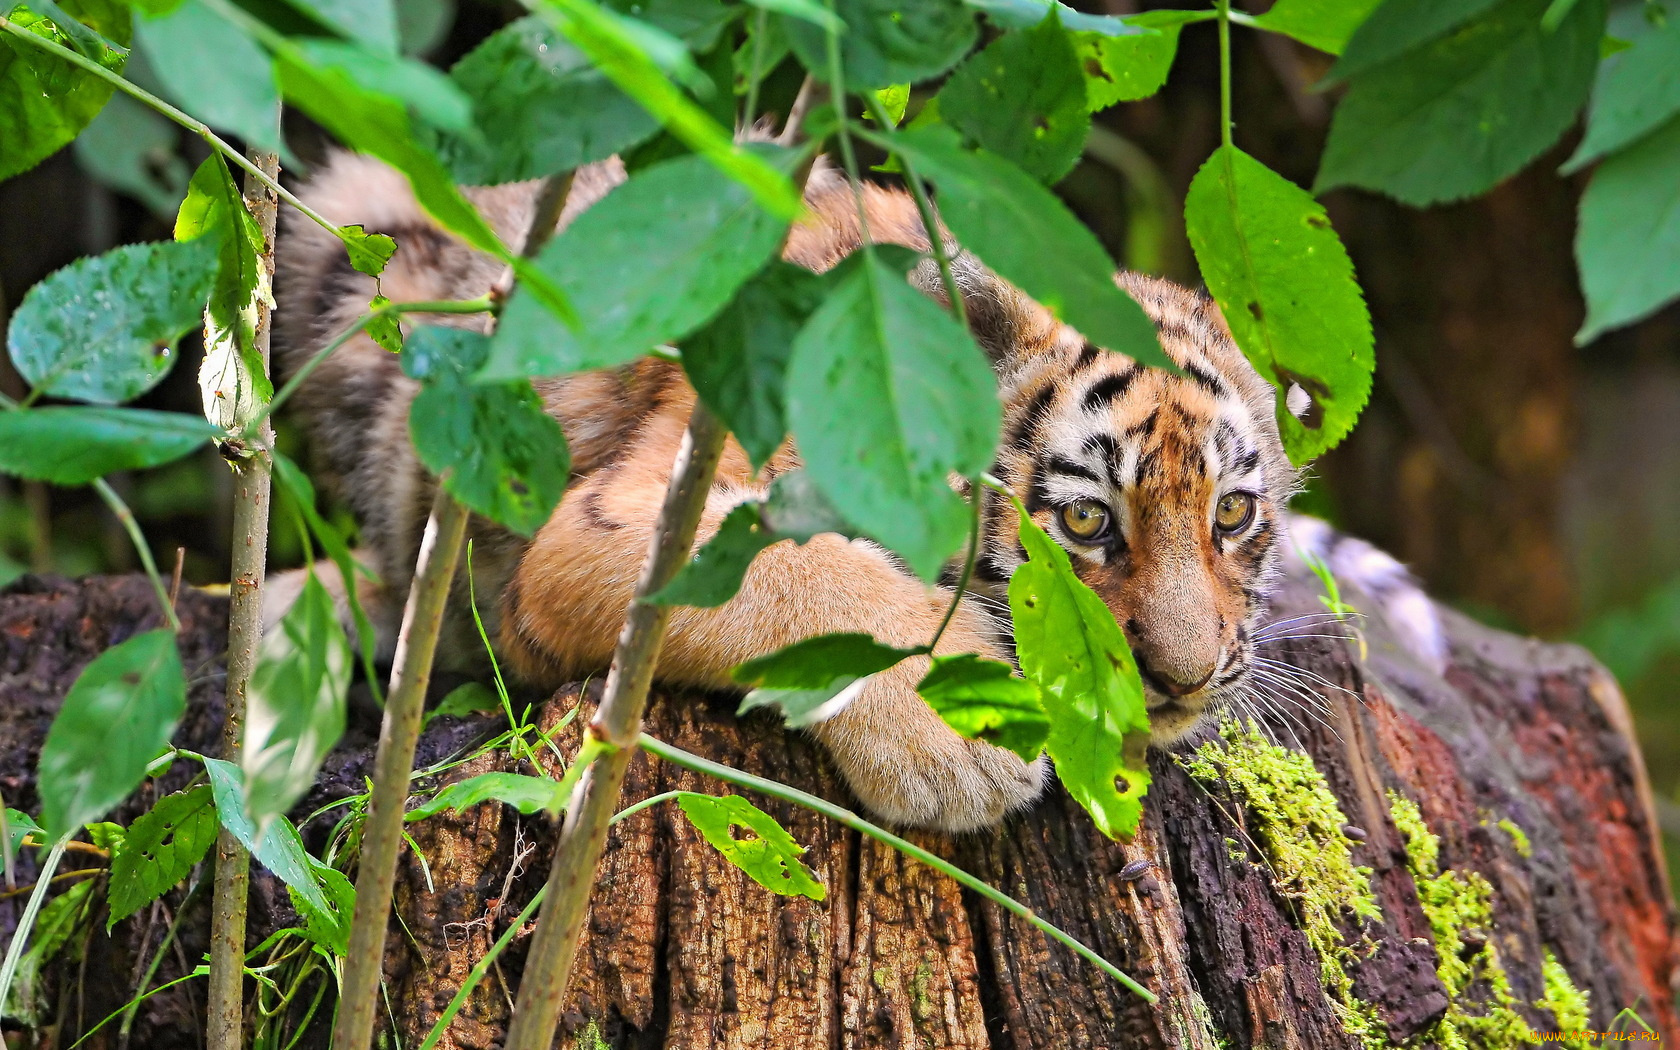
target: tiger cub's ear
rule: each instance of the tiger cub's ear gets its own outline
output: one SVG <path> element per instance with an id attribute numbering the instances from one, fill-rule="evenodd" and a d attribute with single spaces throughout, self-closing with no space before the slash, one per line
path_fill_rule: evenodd
<path id="1" fill-rule="evenodd" d="M 968 327 L 998 372 L 1007 373 L 1033 357 L 1048 351 L 1070 336 L 1072 331 L 1059 323 L 1048 310 L 987 269 L 970 253 L 960 252 L 951 260 L 952 274 L 962 296 Z M 941 305 L 950 305 L 937 264 L 932 258 L 924 258 L 910 273 L 911 283 Z"/>

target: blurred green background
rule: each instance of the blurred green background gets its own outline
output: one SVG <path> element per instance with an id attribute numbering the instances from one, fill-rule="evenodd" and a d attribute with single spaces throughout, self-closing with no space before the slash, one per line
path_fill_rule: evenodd
<path id="1" fill-rule="evenodd" d="M 1377 334 L 1377 384 L 1354 436 L 1316 465 L 1306 505 L 1407 561 L 1440 599 L 1499 627 L 1586 644 L 1618 675 L 1632 704 L 1668 840 L 1671 871 L 1680 860 L 1680 613 L 1680 307 L 1577 348 L 1571 341 L 1584 313 L 1571 255 L 1576 200 L 1586 179 L 1555 174 L 1578 137 L 1573 134 L 1529 169 L 1479 200 L 1419 212 L 1363 193 L 1339 191 L 1324 198 L 1369 299 Z M 25 175 L 0 184 L 0 320 L 33 283 L 73 259 L 131 241 L 164 239 L 203 144 L 119 95 L 73 147 Z M 1101 114 L 1083 162 L 1058 188 L 1126 266 L 1198 283 L 1180 219 L 1183 194 L 1196 168 L 1217 143 L 1217 84 L 1213 33 L 1189 30 L 1165 92 Z M 1236 143 L 1302 186 L 1312 182 L 1333 100 L 1311 90 L 1330 59 L 1281 37 L 1236 35 Z M 90 493 L 0 480 L 0 585 L 27 570 L 77 575 L 137 568 L 127 537 Z M 205 585 L 227 580 L 231 485 L 225 465 L 209 452 L 166 468 L 111 479 L 134 508 L 166 572 L 182 548 L 185 579 Z M 407 48 L 445 66 L 523 9 L 472 0 L 398 0 Z M 195 347 L 187 345 L 172 376 L 142 403 L 196 412 Z M 301 549 L 283 511 L 275 516 L 274 564 L 296 564 Z M 288 133 L 304 162 L 319 153 L 313 130 L 288 118 Z M 17 373 L 0 357 L 0 391 L 22 393 Z M 1124 0 L 1074 5 L 1121 14 L 1138 9 Z M 282 423 L 283 446 L 296 443 Z"/>

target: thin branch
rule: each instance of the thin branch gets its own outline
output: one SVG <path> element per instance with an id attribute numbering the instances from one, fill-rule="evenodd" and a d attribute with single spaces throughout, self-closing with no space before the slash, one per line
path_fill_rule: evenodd
<path id="1" fill-rule="evenodd" d="M 14 977 L 23 953 L 23 949 L 46 897 L 47 891 L 69 841 L 69 835 L 65 834 L 52 847 L 39 870 L 35 887 L 14 929 L 4 960 L 0 965 L 0 1004 L 8 1001 Z"/>
<path id="2" fill-rule="evenodd" d="M 365 819 L 356 889 L 357 893 L 339 1007 L 331 1044 L 334 1050 L 364 1050 L 371 1045 L 393 888 L 395 863 L 402 845 L 403 821 L 415 748 L 423 718 L 424 701 L 445 607 L 466 530 L 469 512 L 439 484 L 420 550 L 415 579 L 406 604 L 377 751 L 373 787 Z"/>
<path id="3" fill-rule="evenodd" d="M 172 631 L 179 632 L 181 625 L 148 545 L 131 510 L 114 489 L 103 477 L 92 481 L 93 487 L 110 509 L 131 540 L 156 594 L 168 625 Z"/>
<path id="4" fill-rule="evenodd" d="M 266 569 L 272 482 L 272 460 L 267 450 L 273 443 L 273 432 L 265 416 L 253 423 L 260 448 L 235 466 L 228 645 L 226 669 L 226 710 L 221 737 L 222 758 L 238 764 L 241 758 L 248 691 L 261 638 L 261 589 Z M 218 829 L 216 862 L 213 879 L 211 946 L 206 1040 L 209 1050 L 239 1050 L 243 1040 L 242 999 L 250 857 L 238 839 L 224 827 Z M 264 249 L 257 264 L 272 282 L 278 200 L 266 187 L 277 182 L 280 161 L 275 153 L 253 152 L 249 163 L 264 176 L 244 180 L 243 200 L 262 233 Z M 254 345 L 265 378 L 270 366 L 271 308 L 258 298 Z"/>
<path id="5" fill-rule="evenodd" d="M 638 740 L 638 747 L 676 765 L 803 806 L 873 838 L 931 867 L 1030 923 L 1055 940 L 1065 945 L 1101 969 L 1115 980 L 1152 1005 L 1157 997 L 1088 946 L 1037 915 L 1033 910 L 942 858 L 864 819 L 851 811 L 819 797 L 778 782 L 762 778 L 707 760 L 643 733 Z"/>
<path id="6" fill-rule="evenodd" d="M 645 601 L 666 585 L 688 558 L 727 434 L 726 427 L 696 400 L 608 677 L 600 707 L 588 729 L 589 738 L 604 746 L 603 754 L 584 773 L 573 795 L 548 878 L 549 891 L 527 960 L 519 998 L 504 1044 L 507 1050 L 548 1050 L 553 1038 L 607 832 L 640 729 L 648 692 L 673 607 Z"/>

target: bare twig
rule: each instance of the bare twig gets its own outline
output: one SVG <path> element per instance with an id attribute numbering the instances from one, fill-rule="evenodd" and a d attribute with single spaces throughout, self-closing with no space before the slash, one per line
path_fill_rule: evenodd
<path id="1" fill-rule="evenodd" d="M 235 467 L 225 719 L 222 734 L 222 755 L 237 763 L 242 747 L 247 695 L 261 636 L 261 588 L 266 567 L 272 462 L 268 452 L 274 435 L 265 419 L 260 426 L 258 449 Z M 242 999 L 250 857 L 236 837 L 223 826 L 219 829 L 213 885 L 210 965 L 206 1038 L 209 1050 L 239 1050 L 242 1043 Z M 259 264 L 271 280 L 274 270 L 274 244 L 278 203 L 270 187 L 278 177 L 279 163 L 276 153 L 253 152 L 248 160 L 264 177 L 246 177 L 243 198 L 262 232 L 265 246 Z M 269 366 L 271 308 L 259 300 L 254 344 L 265 374 Z M 170 596 L 171 615 L 181 570 L 178 558 L 175 587 Z"/>
<path id="2" fill-rule="evenodd" d="M 575 788 L 549 874 L 547 899 L 530 950 L 516 1008 L 504 1044 L 507 1050 L 546 1050 L 551 1044 L 609 825 L 616 810 L 622 783 L 639 736 L 647 695 L 673 607 L 645 600 L 665 586 L 688 558 L 728 430 L 696 400 L 611 667 L 600 706 L 587 732 L 603 751 Z"/>
<path id="3" fill-rule="evenodd" d="M 170 608 L 176 610 L 178 616 L 178 600 L 183 578 L 184 566 L 184 561 L 186 550 L 184 546 L 178 546 L 174 566 L 169 593 L 169 602 Z"/>

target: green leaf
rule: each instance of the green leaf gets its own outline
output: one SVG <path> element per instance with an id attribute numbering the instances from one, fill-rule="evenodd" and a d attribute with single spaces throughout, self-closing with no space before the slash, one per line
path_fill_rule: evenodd
<path id="1" fill-rule="evenodd" d="M 398 35 L 397 14 L 392 0 L 289 0 L 294 7 L 337 31 L 348 39 L 360 41 L 382 55 L 395 55 L 398 50 Z"/>
<path id="2" fill-rule="evenodd" d="M 259 830 L 287 811 L 311 789 L 322 761 L 344 733 L 352 651 L 329 593 L 311 571 L 297 599 L 278 624 L 264 633 L 250 684 L 244 746 L 242 750 L 246 811 Z"/>
<path id="3" fill-rule="evenodd" d="M 1277 419 L 1286 449 L 1297 465 L 1334 446 L 1350 431 L 1369 396 L 1374 365 L 1374 343 L 1370 319 L 1348 257 L 1323 208 L 1311 196 L 1234 147 L 1220 147 L 1196 175 L 1186 197 L 1186 228 L 1204 277 L 1240 349 L 1277 391 Z M 1312 410 L 1301 420 L 1288 411 L 1285 395 L 1294 382 L 1312 397 Z"/>
<path id="4" fill-rule="evenodd" d="M 1025 677 L 1035 684 L 1050 724 L 1046 744 L 1060 779 L 1105 835 L 1114 838 L 1132 835 L 1141 816 L 1141 800 L 1151 780 L 1144 757 L 1149 738 L 1149 725 L 1142 686 L 1133 658 L 1111 610 L 1073 571 L 1068 554 L 1021 510 L 1019 536 L 1029 559 L 1014 572 L 1008 590 L 1018 658 Z"/>
<path id="5" fill-rule="evenodd" d="M 1054 183 L 1069 172 L 1078 159 L 1090 127 L 1085 78 L 1068 34 L 1053 16 L 1034 28 L 1007 33 L 956 68 L 938 94 L 939 111 L 945 122 L 962 132 L 971 142 L 1005 158 L 1046 183 Z"/>
<path id="6" fill-rule="evenodd" d="M 0 413 L 0 473 L 62 485 L 79 485 L 117 471 L 149 468 L 177 460 L 217 437 L 217 431 L 195 417 L 183 414 L 121 408 L 55 406 Z"/>
<path id="7" fill-rule="evenodd" d="M 959 0 L 836 0 L 832 8 L 848 29 L 839 41 L 846 90 L 853 92 L 930 79 L 950 68 L 970 50 L 977 36 L 974 14 Z M 793 49 L 807 69 L 826 79 L 828 74 L 827 33 L 808 21 L 789 19 L 784 25 Z"/>
<path id="8" fill-rule="evenodd" d="M 826 30 L 830 29 L 843 34 L 847 29 L 842 20 L 816 0 L 746 0 L 750 5 L 764 10 L 784 14 L 810 22 Z"/>
<path id="9" fill-rule="evenodd" d="M 206 347 L 198 378 L 205 417 L 211 424 L 230 432 L 240 431 L 272 400 L 273 388 L 255 340 L 259 309 L 274 306 L 266 270 L 260 260 L 266 245 L 262 232 L 220 154 L 211 154 L 194 174 L 176 220 L 175 239 L 185 241 L 208 235 L 218 244 L 218 271 L 205 316 Z"/>
<path id="10" fill-rule="evenodd" d="M 392 353 L 398 353 L 403 349 L 404 339 L 399 316 L 388 310 L 393 301 L 382 295 L 375 295 L 369 303 L 369 311 L 374 314 L 364 330 L 367 335 L 375 344 Z"/>
<path id="11" fill-rule="evenodd" d="M 762 524 L 760 502 L 748 502 L 735 507 L 726 516 L 715 533 L 661 590 L 645 600 L 655 604 L 682 605 L 710 608 L 724 604 L 738 592 L 750 563 L 758 553 L 781 538 L 770 533 Z"/>
<path id="12" fill-rule="evenodd" d="M 102 184 L 118 192 L 138 199 L 157 217 L 168 217 L 185 192 L 191 172 L 178 152 L 179 140 L 178 127 L 126 94 L 116 93 L 73 144 L 79 167 Z"/>
<path id="13" fill-rule="evenodd" d="M 7 808 L 4 811 L 6 834 L 6 856 L 15 857 L 23 845 L 23 840 L 33 834 L 38 843 L 45 844 L 47 840 L 45 832 L 32 817 L 18 810 Z"/>
<path id="14" fill-rule="evenodd" d="M 1592 82 L 1605 22 L 1604 0 L 1581 0 L 1554 33 L 1541 28 L 1538 20 L 1548 0 L 1505 0 L 1482 18 L 1405 56 L 1351 78 L 1348 92 L 1336 108 L 1314 193 L 1345 185 L 1377 190 L 1416 207 L 1482 193 L 1535 158 L 1571 126 Z"/>
<path id="15" fill-rule="evenodd" d="M 468 718 L 480 714 L 495 712 L 500 706 L 497 695 L 487 686 L 479 682 L 467 682 L 451 691 L 437 706 L 426 712 L 424 722 L 427 726 L 434 720 L 441 717 Z"/>
<path id="16" fill-rule="evenodd" d="M 1115 266 L 1096 238 L 1048 189 L 999 158 L 962 149 L 948 128 L 913 128 L 879 141 L 884 147 L 902 151 L 919 171 L 938 185 L 940 215 L 962 244 L 990 267 L 1096 344 L 1144 363 L 1177 370 L 1160 346 L 1154 326 L 1136 303 L 1114 283 Z"/>
<path id="17" fill-rule="evenodd" d="M 1054 9 L 1061 24 L 1069 30 L 1092 31 L 1113 35 L 1125 34 L 1126 22 L 1120 16 L 1087 14 L 1054 0 L 966 0 L 967 6 L 985 12 L 990 20 L 1000 27 L 1017 29 L 1035 26 L 1043 22 L 1048 14 Z"/>
<path id="18" fill-rule="evenodd" d="M 640 171 L 568 226 L 541 253 L 537 266 L 567 294 L 582 321 L 576 332 L 563 328 L 522 290 L 512 297 L 491 340 L 491 357 L 480 379 L 512 379 L 612 367 L 627 362 L 662 343 L 679 339 L 709 320 L 778 249 L 788 223 L 765 212 L 748 190 L 699 157 L 689 154 Z M 786 152 L 754 147 L 771 155 L 787 156 Z"/>
<path id="19" fill-rule="evenodd" d="M 735 144 L 732 134 L 674 86 L 648 52 L 649 33 L 638 30 L 636 23 L 586 0 L 542 0 L 537 13 L 580 48 L 594 64 L 665 126 L 675 137 L 734 180 L 747 187 L 767 210 L 790 221 L 799 213 L 803 202 L 786 174 L 769 165 L 760 154 Z"/>
<path id="20" fill-rule="evenodd" d="M 321 892 L 326 907 L 317 907 L 295 887 L 289 884 L 286 889 L 294 907 L 304 919 L 304 933 L 307 939 L 325 949 L 339 960 L 347 955 L 356 897 L 354 884 L 343 873 L 305 853 L 305 859 Z"/>
<path id="21" fill-rule="evenodd" d="M 457 180 L 471 185 L 494 184 L 544 176 L 600 160 L 639 144 L 659 129 L 658 122 L 588 61 L 582 52 L 534 16 L 516 21 L 491 36 L 451 68 L 449 76 L 471 101 L 475 124 L 482 136 L 453 135 L 440 138 L 439 154 Z"/>
<path id="22" fill-rule="evenodd" d="M 1254 23 L 1261 28 L 1286 35 L 1309 46 L 1333 55 L 1341 55 L 1353 34 L 1378 6 L 1381 0 L 1279 0 L 1266 13 L 1254 17 Z"/>
<path id="23" fill-rule="evenodd" d="M 1460 27 L 1480 18 L 1503 0 L 1387 0 L 1378 4 L 1358 26 L 1348 40 L 1338 61 L 1329 74 L 1327 82 L 1336 83 L 1360 74 L 1438 40 Z M 1356 4 L 1363 4 L 1366 0 L 1355 0 Z"/>
<path id="24" fill-rule="evenodd" d="M 726 860 L 764 888 L 781 895 L 797 895 L 820 901 L 825 898 L 825 889 L 800 858 L 806 852 L 776 820 L 739 796 L 715 796 L 683 791 L 676 800 L 694 827 Z"/>
<path id="25" fill-rule="evenodd" d="M 560 782 L 547 778 L 503 772 L 493 772 L 472 777 L 445 787 L 426 803 L 409 811 L 405 819 L 409 821 L 421 820 L 446 810 L 459 812 L 492 799 L 513 807 L 521 813 L 528 815 L 543 811 L 558 813 L 567 802 L 559 792 Z"/>
<path id="26" fill-rule="evenodd" d="M 1029 762 L 1043 749 L 1050 723 L 1038 698 L 1037 686 L 1016 674 L 1010 665 L 969 653 L 955 655 L 933 657 L 931 669 L 917 686 L 917 691 L 951 728 L 964 737 L 981 739 L 1010 750 Z"/>
<path id="27" fill-rule="evenodd" d="M 217 13 L 200 0 L 184 0 L 163 14 L 142 16 L 135 25 L 138 41 L 167 98 L 214 128 L 237 136 L 254 148 L 276 152 L 280 147 L 279 94 L 272 62 L 266 52 L 240 28 Z"/>
<path id="28" fill-rule="evenodd" d="M 725 423 L 751 459 L 754 470 L 761 468 L 782 444 L 787 432 L 783 387 L 795 335 L 820 302 L 826 285 L 822 279 L 806 270 L 777 260 L 742 287 L 724 310 L 705 327 L 683 341 L 683 368 L 700 397 Z"/>
<path id="29" fill-rule="evenodd" d="M 83 56 L 99 62 L 112 52 L 120 52 L 121 48 L 95 30 L 84 24 L 53 0 L 28 0 L 28 6 L 52 22 L 55 27 L 69 39 L 71 47 Z"/>
<path id="30" fill-rule="evenodd" d="M 186 877 L 205 856 L 216 838 L 218 826 L 210 786 L 206 785 L 166 796 L 133 822 L 121 845 L 112 854 L 108 894 L 110 906 L 107 929 L 154 901 Z"/>
<path id="31" fill-rule="evenodd" d="M 788 368 L 785 400 L 800 452 L 818 486 L 858 527 L 902 555 L 915 573 L 930 580 L 967 534 L 968 510 L 947 481 L 951 473 L 971 476 L 988 467 L 995 451 L 1000 413 L 993 374 L 969 334 L 946 311 L 915 290 L 877 249 L 859 252 L 840 267 L 834 290 L 797 336 Z"/>
<path id="32" fill-rule="evenodd" d="M 421 462 L 442 479 L 445 489 L 470 508 L 524 536 L 532 536 L 549 518 L 570 480 L 570 458 L 560 423 L 549 414 L 528 379 L 478 384 L 440 371 L 432 376 L 410 406 L 410 433 Z M 422 327 L 407 342 L 425 342 L 420 354 L 458 353 L 481 358 L 487 337 L 466 330 Z M 440 344 L 454 348 L 476 343 L 476 349 L 429 349 Z"/>
<path id="33" fill-rule="evenodd" d="M 384 234 L 368 234 L 360 224 L 339 227 L 337 232 L 345 245 L 349 259 L 356 270 L 370 276 L 378 277 L 395 253 L 397 245 L 394 239 Z"/>
<path id="34" fill-rule="evenodd" d="M 186 706 L 186 680 L 172 631 L 161 629 L 138 634 L 103 652 L 84 668 L 67 694 L 42 746 L 38 767 L 38 791 L 42 800 L 42 824 L 54 837 L 102 817 L 140 784 L 150 763 L 165 746 Z"/>
<path id="35" fill-rule="evenodd" d="M 371 50 L 357 43 L 321 38 L 303 38 L 294 40 L 295 54 L 319 71 L 337 71 L 356 83 L 364 92 L 397 100 L 406 105 L 415 116 L 431 127 L 458 132 L 469 131 L 473 126 L 473 107 L 471 101 L 450 78 L 421 62 Z"/>
<path id="36" fill-rule="evenodd" d="M 114 850 L 119 847 L 126 837 L 126 830 L 122 825 L 107 821 L 98 821 L 83 825 L 90 843 L 103 849 Z"/>
<path id="37" fill-rule="evenodd" d="M 19 960 L 10 992 L 0 1007 L 7 1018 L 29 1024 L 48 1024 L 54 1002 L 47 997 L 46 981 L 43 972 L 52 961 L 74 964 L 81 953 L 75 935 L 86 928 L 84 920 L 97 880 L 89 879 L 72 885 L 62 893 L 48 900 L 37 916 L 28 947 Z"/>
<path id="38" fill-rule="evenodd" d="M 220 823 L 232 833 L 255 859 L 294 891 L 294 900 L 301 904 L 300 911 L 311 909 L 323 916 L 331 916 L 333 912 L 314 867 L 315 863 L 308 854 L 294 825 L 284 816 L 275 817 L 260 836 L 255 825 L 245 811 L 244 780 L 241 768 L 227 761 L 206 758 L 204 762 L 211 786 Z"/>
<path id="39" fill-rule="evenodd" d="M 1132 101 L 1153 95 L 1164 85 L 1176 53 L 1181 22 L 1167 21 L 1158 26 L 1127 23 L 1130 33 L 1070 32 L 1085 84 L 1087 109 L 1091 112 L 1105 109 L 1121 101 Z"/>
<path id="40" fill-rule="evenodd" d="M 817 533 L 834 532 L 852 536 L 854 532 L 801 469 L 777 476 L 766 500 L 748 502 L 732 509 L 711 538 L 661 591 L 646 600 L 659 604 L 713 607 L 726 603 L 738 592 L 750 563 L 760 551 L 785 538 L 804 545 Z"/>
<path id="41" fill-rule="evenodd" d="M 47 395 L 108 404 L 130 400 L 150 389 L 167 374 L 175 359 L 171 343 L 197 324 L 216 277 L 216 246 L 210 241 L 129 245 L 70 264 L 29 289 L 13 318 L 7 335 L 12 361 L 24 378 Z"/>
<path id="42" fill-rule="evenodd" d="M 1575 341 L 1585 343 L 1604 331 L 1641 319 L 1680 294 L 1680 159 L 1680 119 L 1679 115 L 1661 129 L 1600 163 L 1582 197 L 1576 240 L 1576 252 L 1588 307 L 1587 318 Z"/>
<path id="43" fill-rule="evenodd" d="M 108 82 L 5 33 L 0 33 L 0 181 L 30 169 L 75 139 L 110 99 L 113 89 Z M 64 0 L 62 7 L 82 23 L 124 46 L 130 41 L 130 14 L 127 6 L 110 0 Z M 17 6 L 6 16 L 17 26 L 53 42 L 68 45 L 71 38 L 26 6 Z M 123 54 L 107 51 L 99 63 L 112 71 L 121 71 L 126 60 Z"/>
<path id="44" fill-rule="evenodd" d="M 1638 35 L 1626 52 L 1600 66 L 1589 112 L 1586 135 L 1562 171 L 1570 174 L 1599 158 L 1638 141 L 1680 113 L 1680 17 L 1670 17 L 1662 24 Z"/>
<path id="45" fill-rule="evenodd" d="M 879 643 L 865 633 L 833 633 L 808 638 L 770 654 L 746 662 L 733 669 L 732 674 L 737 681 L 755 686 L 739 706 L 738 715 L 759 707 L 779 708 L 788 726 L 797 728 L 820 722 L 836 712 L 833 702 L 839 697 L 842 704 L 852 697 L 847 691 L 863 679 L 923 651 L 918 649 L 899 649 Z"/>

